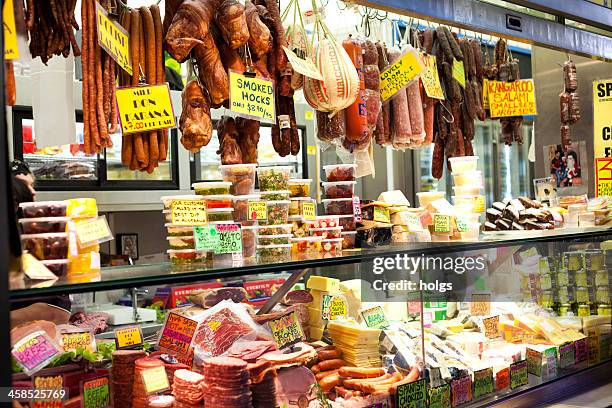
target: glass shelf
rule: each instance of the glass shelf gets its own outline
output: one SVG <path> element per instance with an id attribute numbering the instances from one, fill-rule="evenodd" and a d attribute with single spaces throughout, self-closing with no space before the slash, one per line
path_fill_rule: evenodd
<path id="1" fill-rule="evenodd" d="M 471 252 L 504 246 L 521 246 L 529 244 L 575 240 L 580 241 L 612 239 L 612 227 L 569 228 L 545 231 L 508 232 L 496 234 L 482 235 L 479 241 L 467 242 L 445 242 L 405 243 L 365 249 L 344 251 L 341 255 L 322 254 L 294 256 L 290 259 L 278 262 L 259 262 L 254 259 L 215 264 L 211 263 L 177 266 L 167 263 L 150 264 L 102 268 L 101 274 L 94 278 L 90 277 L 78 279 L 49 281 L 33 281 L 19 277 L 10 279 L 10 300 L 15 301 L 50 295 L 90 292 L 155 285 L 174 284 L 218 279 L 244 277 L 250 275 L 288 271 L 310 268 L 321 268 L 366 262 L 378 257 L 392 257 L 398 255 L 420 256 L 445 253 L 457 255 L 463 252 Z"/>

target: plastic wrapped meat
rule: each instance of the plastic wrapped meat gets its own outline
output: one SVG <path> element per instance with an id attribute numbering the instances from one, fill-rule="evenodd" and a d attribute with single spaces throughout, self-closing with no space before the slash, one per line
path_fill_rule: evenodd
<path id="1" fill-rule="evenodd" d="M 245 289 L 241 287 L 223 287 L 221 288 L 209 289 L 187 296 L 187 299 L 193 303 L 201 306 L 205 308 L 210 308 L 216 305 L 223 300 L 230 300 L 236 303 L 246 302 L 247 297 L 247 293 Z"/>
<path id="2" fill-rule="evenodd" d="M 239 338 L 248 334 L 253 331 L 250 325 L 244 321 L 228 307 L 224 307 L 217 311 L 206 316 L 199 325 L 194 337 L 193 344 L 201 350 L 208 354 L 215 356 L 225 353 Z"/>

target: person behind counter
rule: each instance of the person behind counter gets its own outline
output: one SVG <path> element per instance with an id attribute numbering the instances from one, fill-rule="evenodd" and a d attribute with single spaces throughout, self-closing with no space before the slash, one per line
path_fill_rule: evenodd
<path id="1" fill-rule="evenodd" d="M 15 327 L 24 323 L 36 320 L 43 320 L 50 321 L 57 324 L 63 324 L 67 323 L 70 316 L 71 301 L 67 295 L 42 298 L 33 303 L 31 301 L 11 303 L 11 326 Z M 12 179 L 12 191 L 16 218 L 20 218 L 19 209 L 19 204 L 23 202 L 33 202 L 36 196 L 36 192 L 34 188 L 35 178 L 25 163 L 19 161 L 15 161 L 11 163 Z"/>

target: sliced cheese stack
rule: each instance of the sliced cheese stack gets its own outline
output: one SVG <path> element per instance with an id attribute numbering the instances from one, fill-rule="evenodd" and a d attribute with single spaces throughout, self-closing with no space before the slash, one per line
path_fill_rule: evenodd
<path id="1" fill-rule="evenodd" d="M 354 321 L 343 320 L 341 321 L 335 320 L 328 323 L 327 328 L 334 345 L 343 352 L 343 359 L 350 365 L 360 367 L 380 367 L 381 363 L 379 349 L 379 339 L 381 330 L 377 329 L 367 328 L 358 324 Z"/>
<path id="2" fill-rule="evenodd" d="M 320 340 L 326 327 L 327 321 L 322 319 L 322 308 L 323 300 L 326 295 L 331 296 L 336 295 L 340 293 L 340 282 L 338 279 L 319 276 L 312 276 L 308 279 L 306 287 L 310 290 L 313 300 L 308 308 L 309 318 L 310 337 L 315 340 Z"/>

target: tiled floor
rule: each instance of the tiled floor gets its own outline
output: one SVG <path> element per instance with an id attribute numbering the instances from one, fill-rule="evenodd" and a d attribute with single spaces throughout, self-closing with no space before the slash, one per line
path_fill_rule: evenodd
<path id="1" fill-rule="evenodd" d="M 547 408 L 604 408 L 612 406 L 612 383 L 608 383 L 608 384 L 597 387 L 578 395 L 561 399 L 553 403 L 541 406 Z"/>

